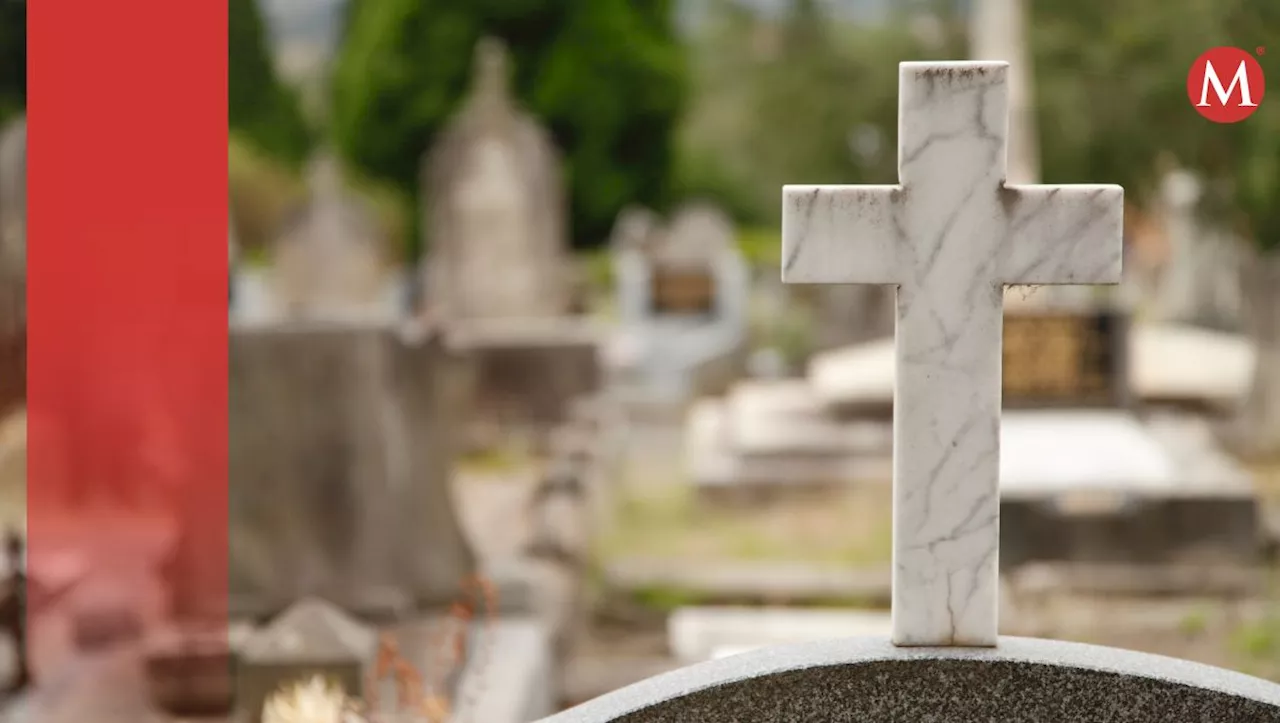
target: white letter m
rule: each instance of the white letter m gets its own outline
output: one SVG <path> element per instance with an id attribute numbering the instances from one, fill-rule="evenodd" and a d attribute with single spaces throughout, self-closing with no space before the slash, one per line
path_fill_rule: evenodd
<path id="1" fill-rule="evenodd" d="M 1241 95 L 1241 102 L 1238 107 L 1256 107 L 1256 103 L 1252 102 L 1251 93 L 1247 75 L 1246 63 L 1242 60 L 1231 82 L 1230 86 L 1224 89 L 1221 81 L 1212 63 L 1206 60 L 1201 99 L 1196 107 L 1205 107 L 1209 105 L 1207 98 L 1210 86 L 1212 84 L 1222 106 L 1226 106 L 1237 86 L 1240 85 Z"/>

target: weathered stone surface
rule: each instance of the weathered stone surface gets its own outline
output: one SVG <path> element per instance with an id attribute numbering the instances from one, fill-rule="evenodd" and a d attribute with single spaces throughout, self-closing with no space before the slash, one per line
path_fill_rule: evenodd
<path id="1" fill-rule="evenodd" d="M 1001 501 L 1002 531 L 999 562 L 1004 570 L 1035 561 L 1161 563 L 1188 560 L 1232 562 L 1255 559 L 1260 551 L 1256 500 L 1251 496 L 1232 495 L 1180 497 L 1104 494 L 1098 509 L 1064 513 L 1051 499 L 1016 499 Z"/>
<path id="2" fill-rule="evenodd" d="M 310 198 L 287 223 L 281 236 L 272 246 L 273 256 L 272 278 L 276 313 L 284 317 L 309 319 L 392 318 L 399 312 L 391 284 L 394 280 L 389 267 L 390 254 L 389 243 L 372 208 L 345 190 L 336 160 L 323 155 L 314 160 L 309 170 Z"/>
<path id="3" fill-rule="evenodd" d="M 453 430 L 464 392 L 453 375 L 458 362 L 438 334 L 416 338 L 390 326 L 300 325 L 270 329 L 234 329 L 230 343 L 230 400 L 231 590 L 234 603 L 266 615 L 305 595 L 321 595 L 358 612 L 395 610 L 397 595 L 432 604 L 455 600 L 463 580 L 474 571 L 474 559 L 456 518 L 449 481 L 456 446 Z"/>
<path id="4" fill-rule="evenodd" d="M 249 723 L 258 723 L 265 701 L 282 686 L 320 676 L 339 684 L 351 697 L 362 698 L 368 674 L 377 654 L 377 636 L 374 631 L 349 618 L 339 609 L 319 599 L 303 599 L 245 643 L 237 675 L 236 708 Z"/>
<path id="5" fill-rule="evenodd" d="M 25 400 L 26 366 L 26 125 L 25 117 L 0 131 L 0 417 Z"/>
<path id="6" fill-rule="evenodd" d="M 426 247 L 429 251 L 425 273 L 426 306 L 430 313 L 452 320 L 553 317 L 568 312 L 570 291 L 566 221 L 567 204 L 557 152 L 547 131 L 517 105 L 511 93 L 507 50 L 498 40 L 486 39 L 477 46 L 472 94 L 435 143 L 423 166 Z"/>
<path id="7" fill-rule="evenodd" d="M 544 723 L 668 723 L 732 721 L 736 723 L 944 721 L 948 723 L 1024 723 L 1031 720 L 1094 723 L 1150 723 L 1154 721 L 1213 721 L 1217 723 L 1266 723 L 1280 720 L 1280 686 L 1236 673 L 1168 658 L 1088 645 L 1005 637 L 993 648 L 900 648 L 881 638 L 857 638 L 772 648 L 704 663 L 653 678 L 545 719 Z"/>
<path id="8" fill-rule="evenodd" d="M 569 418 L 570 406 L 574 400 L 595 395 L 604 383 L 600 354 L 602 332 L 594 326 L 569 320 L 533 323 L 475 322 L 451 331 L 450 340 L 469 362 L 472 386 L 475 393 L 470 410 L 470 422 L 475 427 L 523 428 L 545 435 Z"/>

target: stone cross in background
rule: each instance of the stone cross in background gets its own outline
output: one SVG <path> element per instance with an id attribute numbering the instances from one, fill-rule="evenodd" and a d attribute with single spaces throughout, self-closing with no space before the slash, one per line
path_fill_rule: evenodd
<path id="1" fill-rule="evenodd" d="M 901 63 L 899 111 L 899 185 L 878 186 L 788 186 L 784 188 L 782 273 L 784 282 L 892 284 L 897 286 L 897 364 L 894 419 L 894 500 L 893 643 L 908 646 L 994 646 L 997 639 L 999 496 L 999 449 L 1003 291 L 1004 285 L 1119 283 L 1121 273 L 1123 189 L 1104 185 L 1050 186 L 1005 184 L 1008 111 L 1007 62 Z"/>

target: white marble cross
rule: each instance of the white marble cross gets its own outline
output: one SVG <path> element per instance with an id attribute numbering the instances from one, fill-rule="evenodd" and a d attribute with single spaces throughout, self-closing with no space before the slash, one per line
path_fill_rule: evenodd
<path id="1" fill-rule="evenodd" d="M 999 496 L 998 484 L 1003 290 L 1007 284 L 1118 284 L 1121 275 L 1123 190 L 1114 185 L 1006 186 L 1007 63 L 999 62 L 901 63 L 899 111 L 899 186 L 788 186 L 784 187 L 782 276 L 785 282 L 891 284 L 897 287 L 892 620 L 894 644 L 906 646 L 995 646 L 997 639 Z"/>

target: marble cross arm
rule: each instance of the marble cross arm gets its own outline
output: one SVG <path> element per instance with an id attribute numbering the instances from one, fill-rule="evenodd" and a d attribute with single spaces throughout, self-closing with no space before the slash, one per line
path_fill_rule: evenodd
<path id="1" fill-rule="evenodd" d="M 1005 232 L 1001 242 L 997 280 L 1000 284 L 1115 284 L 1121 281 L 1123 245 L 1117 242 L 1123 235 L 1124 192 L 1121 187 L 1113 185 L 1028 185 L 1022 186 L 1006 185 L 999 191 L 1005 210 Z"/>
<path id="2" fill-rule="evenodd" d="M 900 258 L 907 238 L 902 223 L 902 190 L 900 186 L 810 185 L 786 185 L 783 190 L 782 253 L 782 280 L 789 283 L 815 283 L 896 284 L 903 281 L 905 268 Z"/>

